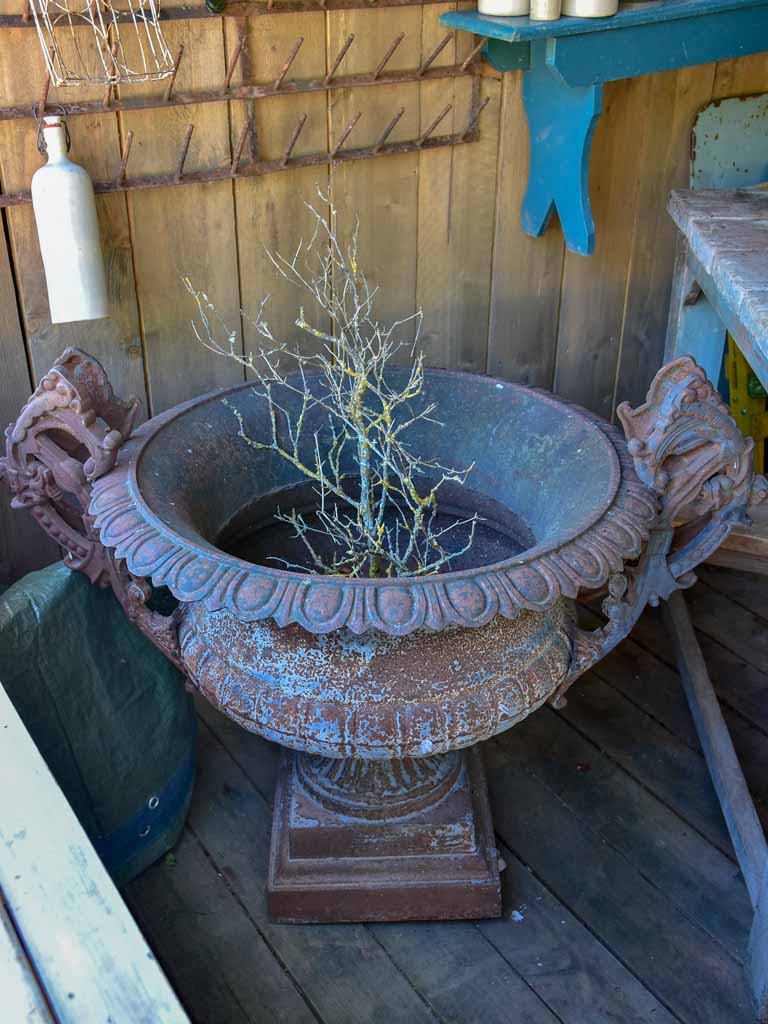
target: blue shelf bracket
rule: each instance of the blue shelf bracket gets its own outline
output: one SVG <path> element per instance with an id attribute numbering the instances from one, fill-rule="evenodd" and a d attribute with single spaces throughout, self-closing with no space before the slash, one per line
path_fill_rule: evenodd
<path id="1" fill-rule="evenodd" d="M 589 198 L 589 161 L 594 128 L 602 109 L 602 85 L 569 87 L 547 60 L 547 41 L 531 43 L 530 68 L 523 78 L 522 92 L 531 141 L 529 178 L 521 212 L 522 229 L 536 238 L 544 233 L 556 208 L 569 249 L 587 256 L 594 251 L 595 233 Z"/>
<path id="2" fill-rule="evenodd" d="M 522 230 L 536 238 L 544 233 L 556 209 L 568 249 L 585 256 L 594 252 L 595 230 L 589 200 L 589 161 L 594 128 L 602 108 L 602 87 L 605 82 L 745 55 L 768 50 L 768 0 L 659 0 L 655 3 L 623 4 L 615 17 L 603 19 L 562 18 L 553 22 L 534 22 L 522 17 L 490 17 L 466 10 L 444 13 L 439 19 L 448 26 L 487 37 L 483 57 L 499 71 L 523 71 L 522 93 L 529 129 L 531 158 L 528 184 L 521 212 Z"/>

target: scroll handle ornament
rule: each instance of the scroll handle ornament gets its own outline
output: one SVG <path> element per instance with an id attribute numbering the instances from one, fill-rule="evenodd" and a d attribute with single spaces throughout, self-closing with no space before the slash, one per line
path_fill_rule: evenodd
<path id="1" fill-rule="evenodd" d="M 556 707 L 563 705 L 565 692 L 579 676 L 609 652 L 629 632 L 647 604 L 656 605 L 675 590 L 690 586 L 696 580 L 691 570 L 708 558 L 721 544 L 735 524 L 749 522 L 749 514 L 768 509 L 768 482 L 753 472 L 753 440 L 743 436 L 722 399 L 693 358 L 686 355 L 664 366 L 653 379 L 645 403 L 636 409 L 623 402 L 617 409 L 639 479 L 659 495 L 659 517 L 639 565 L 609 579 L 609 594 L 602 607 L 609 620 L 605 626 L 591 633 L 574 626 L 572 669 L 551 700 Z"/>
<path id="2" fill-rule="evenodd" d="M 137 398 L 125 402 L 115 396 L 101 363 L 77 348 L 67 348 L 44 377 L 16 419 L 6 430 L 6 455 L 0 461 L 0 476 L 5 478 L 11 490 L 13 508 L 28 510 L 41 526 L 64 551 L 65 563 L 101 586 L 111 586 L 128 617 L 181 669 L 175 616 L 163 616 L 146 606 L 152 589 L 148 581 L 134 577 L 122 561 L 113 557 L 99 542 L 88 513 L 91 484 L 114 468 L 121 445 L 130 437 L 140 406 Z"/>

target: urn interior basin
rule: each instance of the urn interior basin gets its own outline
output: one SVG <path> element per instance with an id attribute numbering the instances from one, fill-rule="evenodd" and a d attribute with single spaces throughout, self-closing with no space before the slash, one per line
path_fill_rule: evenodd
<path id="1" fill-rule="evenodd" d="M 407 434 L 412 449 L 455 470 L 473 466 L 464 487 L 450 482 L 442 485 L 440 507 L 444 518 L 481 515 L 475 542 L 465 556 L 449 565 L 452 585 L 476 576 L 484 567 L 535 558 L 583 533 L 601 517 L 614 501 L 620 481 L 619 458 L 603 424 L 548 395 L 487 377 L 427 370 L 424 391 L 413 403 L 412 413 L 434 404 L 434 416 L 416 423 Z M 166 416 L 143 447 L 135 469 L 136 490 L 147 512 L 191 547 L 223 564 L 228 556 L 263 565 L 275 581 L 295 581 L 296 572 L 286 572 L 278 558 L 302 564 L 302 546 L 293 541 L 290 527 L 273 523 L 276 508 L 310 510 L 318 498 L 301 473 L 273 451 L 255 451 L 242 440 L 235 410 L 242 415 L 246 434 L 264 442 L 272 432 L 266 404 L 246 386 L 193 401 Z M 322 446 L 327 429 L 323 410 L 315 410 L 306 424 L 301 454 L 310 461 L 316 432 Z M 386 592 L 398 582 L 358 580 L 349 584 L 354 589 Z M 290 391 L 276 389 L 276 402 L 295 414 L 298 400 Z M 350 463 L 345 469 L 353 479 L 357 468 Z M 313 578 L 312 587 L 323 586 L 323 578 Z"/>

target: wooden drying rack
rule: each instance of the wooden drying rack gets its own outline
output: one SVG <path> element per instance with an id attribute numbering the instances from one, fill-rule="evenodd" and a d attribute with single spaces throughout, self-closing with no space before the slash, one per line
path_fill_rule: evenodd
<path id="1" fill-rule="evenodd" d="M 185 47 L 180 45 L 163 93 L 152 97 L 116 97 L 113 85 L 107 85 L 101 99 L 56 105 L 56 111 L 71 116 L 145 110 L 208 103 L 255 100 L 284 95 L 463 77 L 473 77 L 470 113 L 464 129 L 445 136 L 433 134 L 454 106 L 449 102 L 418 138 L 394 143 L 386 142 L 406 110 L 401 106 L 385 124 L 373 145 L 360 148 L 343 148 L 362 116 L 359 112 L 349 121 L 331 150 L 294 157 L 292 153 L 309 117 L 305 112 L 299 118 L 279 160 L 241 160 L 245 145 L 254 128 L 251 122 L 243 126 L 229 164 L 208 170 L 185 173 L 184 168 L 194 132 L 194 124 L 188 124 L 173 173 L 130 178 L 126 174 L 134 137 L 133 131 L 127 132 L 118 175 L 112 180 L 93 183 L 95 192 L 99 194 L 257 176 L 300 167 L 357 160 L 468 143 L 477 140 L 480 115 L 490 100 L 480 100 L 480 53 L 488 38 L 483 37 L 460 64 L 433 67 L 435 61 L 455 35 L 450 30 L 416 69 L 389 71 L 385 68 L 406 36 L 402 32 L 395 36 L 372 71 L 350 75 L 336 74 L 355 40 L 354 33 L 348 36 L 326 76 L 316 79 L 287 79 L 288 74 L 305 40 L 300 35 L 293 44 L 276 78 L 268 83 L 231 86 L 232 79 L 245 51 L 246 38 L 243 30 L 227 66 L 222 89 L 183 93 L 174 90 Z M 411 6 L 437 3 L 441 0 L 355 0 L 290 0 L 273 6 L 273 0 L 228 4 L 219 16 L 202 7 L 161 10 L 161 18 L 170 19 L 225 16 L 241 18 L 269 14 Z M 0 121 L 39 118 L 45 113 L 51 81 L 46 73 L 37 104 L 0 107 Z M 22 15 L 0 15 L 0 27 L 34 27 L 28 2 Z M 31 202 L 29 189 L 0 195 L 0 209 Z"/>

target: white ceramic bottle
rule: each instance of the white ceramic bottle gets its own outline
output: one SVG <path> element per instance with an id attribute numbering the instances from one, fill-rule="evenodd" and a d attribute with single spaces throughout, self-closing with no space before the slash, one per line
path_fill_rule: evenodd
<path id="1" fill-rule="evenodd" d="M 47 286 L 52 324 L 106 318 L 109 314 L 104 265 L 93 188 L 88 172 L 68 158 L 65 127 L 60 116 L 45 116 L 43 130 L 48 160 L 33 176 L 31 186 L 32 198 Z"/>

